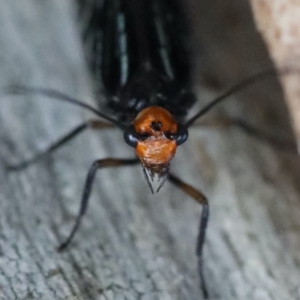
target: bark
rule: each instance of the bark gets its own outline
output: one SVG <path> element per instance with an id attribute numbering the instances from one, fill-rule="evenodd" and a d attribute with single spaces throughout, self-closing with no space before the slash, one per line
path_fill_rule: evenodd
<path id="1" fill-rule="evenodd" d="M 57 253 L 56 247 L 68 234 L 78 210 L 81 193 L 88 168 L 95 159 L 107 157 L 133 157 L 132 149 L 124 145 L 121 132 L 111 129 L 101 132 L 84 133 L 52 155 L 20 172 L 8 173 L 4 165 L 21 161 L 32 156 L 82 122 L 92 117 L 78 108 L 39 96 L 7 96 L 3 91 L 4 86 L 16 84 L 53 88 L 89 103 L 94 102 L 81 46 L 73 4 L 69 1 L 51 0 L 38 1 L 0 0 L 0 29 L 0 84 L 2 88 L 0 104 L 0 198 L 0 299 L 173 299 L 202 299 L 196 268 L 195 243 L 201 207 L 167 182 L 158 195 L 153 196 L 143 178 L 141 166 L 99 171 L 88 210 L 74 241 L 64 253 Z M 236 128 L 218 130 L 196 127 L 190 130 L 189 141 L 179 149 L 171 170 L 185 181 L 202 190 L 207 196 L 211 205 L 211 215 L 204 252 L 205 273 L 211 299 L 228 299 L 283 300 L 300 299 L 299 280 L 300 247 L 299 160 L 295 153 L 281 150 L 245 135 Z M 188 2 L 194 19 L 195 36 L 194 47 L 197 51 L 195 84 L 200 104 L 219 95 L 222 90 L 259 71 L 271 66 L 264 44 L 255 29 L 250 8 L 246 1 L 204 1 Z M 272 132 L 278 136 L 292 137 L 279 83 L 275 80 L 268 80 L 236 94 L 216 110 L 220 116 L 230 115 L 242 118 L 263 130 Z"/>

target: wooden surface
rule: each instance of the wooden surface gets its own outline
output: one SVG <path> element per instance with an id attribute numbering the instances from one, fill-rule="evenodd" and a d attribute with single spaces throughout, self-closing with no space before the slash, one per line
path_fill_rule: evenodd
<path id="1" fill-rule="evenodd" d="M 187 300 L 202 299 L 196 271 L 195 242 L 201 208 L 167 182 L 158 195 L 151 196 L 140 167 L 128 168 L 99 172 L 88 211 L 81 228 L 70 248 L 61 255 L 54 249 L 68 234 L 78 210 L 79 200 L 87 170 L 94 159 L 108 157 L 133 157 L 132 150 L 125 146 L 120 132 L 111 130 L 103 133 L 85 133 L 53 155 L 21 172 L 8 174 L 4 167 L 6 163 L 15 163 L 31 156 L 90 116 L 77 108 L 41 97 L 4 96 L 2 92 L 0 103 L 0 214 L 0 299 L 140 299 Z M 244 135 L 238 129 L 220 130 L 193 128 L 190 132 L 189 141 L 179 149 L 172 166 L 174 172 L 183 179 L 200 189 L 208 196 L 211 206 L 211 215 L 204 252 L 206 276 L 211 299 L 300 300 L 300 219 L 299 158 L 294 153 L 284 153 Z M 50 0 L 38 1 L 0 0 L 0 87 L 18 83 L 35 86 L 52 87 L 86 101 L 93 102 L 76 27 L 71 1 Z M 193 13 L 195 18 L 195 45 L 198 55 L 194 62 L 198 66 L 195 83 L 201 101 L 212 99 L 226 87 L 269 66 L 268 56 L 252 22 L 250 7 L 243 1 L 190 1 Z M 242 117 L 255 125 L 280 135 L 292 136 L 278 83 L 274 80 L 265 82 L 237 95 L 219 108 L 220 113 Z"/>
<path id="2" fill-rule="evenodd" d="M 251 0 L 250 2 L 252 6 L 254 16 L 256 21 L 256 25 L 264 40 L 274 63 L 279 69 L 286 66 L 299 69 L 300 47 L 300 2 L 291 0 Z M 299 149 L 300 143 L 300 104 L 299 97 L 300 93 L 299 82 L 299 74 L 295 74 L 292 76 L 285 76 L 281 78 L 286 102 L 290 113 Z"/>
<path id="3" fill-rule="evenodd" d="M 299 69 L 300 47 L 300 2 L 292 0 L 250 0 L 256 22 L 256 25 L 265 42 L 271 57 L 278 69 L 288 66 L 295 69 Z M 300 104 L 299 97 L 300 93 L 299 82 L 299 74 L 295 74 L 292 76 L 283 76 L 281 80 L 284 90 L 285 99 L 289 110 L 299 149 L 300 149 Z"/>

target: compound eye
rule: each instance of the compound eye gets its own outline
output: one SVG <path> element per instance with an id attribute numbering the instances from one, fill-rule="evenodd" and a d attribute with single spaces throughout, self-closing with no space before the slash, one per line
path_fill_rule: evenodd
<path id="1" fill-rule="evenodd" d="M 137 134 L 137 139 L 140 141 L 145 141 L 146 140 L 151 136 L 150 133 L 144 132 L 146 133 L 143 133 Z"/>
<path id="2" fill-rule="evenodd" d="M 165 132 L 164 134 L 167 139 L 172 140 L 176 140 L 177 138 L 177 133 Z"/>
<path id="3" fill-rule="evenodd" d="M 138 141 L 137 134 L 133 125 L 130 125 L 124 132 L 124 139 L 127 144 L 132 147 L 136 148 Z"/>
<path id="4" fill-rule="evenodd" d="M 182 144 L 187 140 L 188 136 L 188 132 L 187 128 L 183 125 L 179 123 L 178 125 L 177 123 L 177 127 L 176 140 L 177 146 L 178 146 Z"/>

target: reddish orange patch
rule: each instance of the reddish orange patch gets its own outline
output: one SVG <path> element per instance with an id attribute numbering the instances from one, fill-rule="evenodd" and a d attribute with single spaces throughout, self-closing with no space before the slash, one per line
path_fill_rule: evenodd
<path id="1" fill-rule="evenodd" d="M 176 141 L 168 139 L 164 136 L 164 132 L 172 133 L 176 133 L 177 129 L 177 123 L 170 113 L 163 108 L 156 106 L 146 108 L 140 112 L 133 123 L 135 129 L 138 134 L 149 134 L 149 138 L 143 141 L 139 141 L 136 149 L 136 153 L 142 162 L 146 167 L 153 165 L 164 165 L 168 164 L 175 154 L 177 146 Z M 153 126 L 154 122 L 156 124 L 160 124 L 159 129 L 155 126 Z"/>
<path id="2" fill-rule="evenodd" d="M 152 128 L 151 126 L 152 122 L 161 122 L 162 126 L 160 131 L 163 132 L 170 132 L 175 133 L 177 130 L 177 123 L 170 113 L 166 110 L 165 109 L 158 106 L 151 106 L 153 107 L 148 107 L 142 110 L 137 116 L 133 123 L 134 126 L 137 133 L 142 133 L 146 132 L 155 134 L 155 132 Z"/>
<path id="3" fill-rule="evenodd" d="M 166 139 L 157 140 L 153 140 L 151 139 L 149 140 L 141 142 L 140 143 L 139 141 L 136 149 L 136 153 L 146 167 L 147 166 L 159 164 L 166 164 L 172 159 L 175 154 L 177 146 L 175 141 L 171 141 Z"/>

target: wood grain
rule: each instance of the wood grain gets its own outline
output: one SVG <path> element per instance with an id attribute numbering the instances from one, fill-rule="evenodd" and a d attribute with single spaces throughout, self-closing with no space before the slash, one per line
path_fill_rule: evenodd
<path id="1" fill-rule="evenodd" d="M 52 155 L 21 172 L 7 174 L 5 164 L 18 162 L 30 157 L 83 121 L 91 117 L 77 108 L 41 97 L 8 96 L 1 92 L 0 109 L 0 214 L 0 299 L 141 299 L 145 300 L 160 299 L 201 299 L 196 270 L 195 243 L 201 207 L 167 183 L 158 195 L 152 196 L 139 167 L 103 171 L 99 172 L 88 211 L 81 228 L 69 249 L 60 255 L 55 248 L 68 234 L 78 210 L 80 197 L 86 173 L 93 160 L 106 157 L 133 157 L 132 150 L 125 146 L 120 132 L 111 130 L 100 133 L 85 133 Z M 299 160 L 297 155 L 280 151 L 271 146 L 244 135 L 238 129 L 222 130 L 196 128 L 190 130 L 190 140 L 179 149 L 172 168 L 179 177 L 201 190 L 208 196 L 211 206 L 211 215 L 204 252 L 206 276 L 211 299 L 228 299 L 283 300 L 300 299 L 299 279 L 300 247 Z M 37 1 L 0 0 L 0 23 L 0 85 L 21 84 L 54 88 L 90 103 L 94 101 L 84 60 L 72 1 L 49 0 Z M 195 89 L 198 93 L 200 104 L 213 98 L 227 87 L 271 65 L 268 56 L 252 21 L 250 6 L 241 1 L 189 1 L 189 5 L 194 18 L 196 59 Z M 292 137 L 279 83 L 273 80 L 252 87 L 235 96 L 217 110 L 219 114 L 238 116 L 263 129 L 287 137 Z"/>

